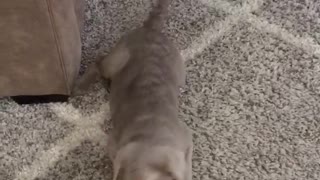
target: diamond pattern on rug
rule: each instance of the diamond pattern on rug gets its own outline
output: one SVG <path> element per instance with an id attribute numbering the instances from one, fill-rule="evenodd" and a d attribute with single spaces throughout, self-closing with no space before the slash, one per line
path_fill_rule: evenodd
<path id="1" fill-rule="evenodd" d="M 318 58 L 308 54 L 275 37 L 261 33 L 256 29 L 245 23 L 240 23 L 232 32 L 210 46 L 194 59 L 187 62 L 187 87 L 181 99 L 181 116 L 195 132 L 194 139 L 197 148 L 194 157 L 200 161 L 195 161 L 194 174 L 201 179 L 235 179 L 239 177 L 252 177 L 252 179 L 267 179 L 272 172 L 275 179 L 304 179 L 308 177 L 316 177 L 320 174 L 316 171 L 318 152 L 317 143 L 319 135 L 318 126 L 306 127 L 307 124 L 317 124 L 316 120 L 319 116 L 319 99 L 308 87 L 303 85 L 303 81 L 299 76 L 305 78 L 320 74 L 314 67 L 320 67 Z M 294 173 L 283 176 L 291 167 L 288 162 L 296 164 L 296 169 Z M 306 66 L 290 66 L 291 62 L 301 61 Z M 294 78 L 290 75 L 292 70 L 297 74 Z M 287 154 L 287 152 L 294 152 L 294 154 Z"/>
<path id="2" fill-rule="evenodd" d="M 231 179 L 257 179 L 261 180 L 278 179 L 297 179 L 316 180 L 320 179 L 319 147 L 320 137 L 320 80 L 319 7 L 318 0 L 301 1 L 247 0 L 176 0 L 172 4 L 166 31 L 169 36 L 181 49 L 187 65 L 187 82 L 180 96 L 180 117 L 194 132 L 193 180 Z M 67 180 L 112 179 L 111 163 L 106 152 L 108 134 L 111 128 L 108 101 L 108 94 L 100 81 L 83 96 L 71 97 L 69 103 L 61 103 L 19 106 L 8 98 L 0 98 L 0 179 L 13 180 L 45 180 L 56 179 Z M 82 71 L 102 53 L 108 53 L 121 36 L 142 23 L 151 8 L 151 0 L 86 0 L 86 20 L 82 38 L 83 52 Z"/>
<path id="3" fill-rule="evenodd" d="M 313 38 L 319 45 L 320 41 L 320 1 L 316 0 L 310 0 L 304 1 L 298 0 L 282 1 L 278 1 L 266 0 L 265 3 L 258 14 L 268 19 L 268 21 L 276 24 L 280 25 L 287 30 L 295 33 L 300 36 L 309 36 Z"/>

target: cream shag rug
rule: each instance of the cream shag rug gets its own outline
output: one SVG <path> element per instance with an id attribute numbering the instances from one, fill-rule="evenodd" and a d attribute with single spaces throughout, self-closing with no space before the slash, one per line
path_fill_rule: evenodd
<path id="1" fill-rule="evenodd" d="M 180 48 L 185 58 L 188 72 L 186 85 L 181 96 L 181 118 L 194 132 L 195 149 L 193 159 L 193 180 L 294 180 L 320 180 L 320 21 L 320 0 L 174 0 L 171 9 L 171 16 L 167 24 L 167 33 Z M 88 180 L 111 179 L 112 171 L 105 150 L 108 128 L 105 134 L 102 128 L 103 121 L 110 125 L 108 113 L 108 95 L 101 84 L 97 84 L 86 96 L 71 98 L 68 103 L 25 106 L 19 106 L 9 99 L 0 99 L 0 180 Z M 138 26 L 146 18 L 151 7 L 150 0 L 87 0 L 85 29 L 83 35 L 83 69 L 101 53 L 107 53 L 121 35 Z"/>

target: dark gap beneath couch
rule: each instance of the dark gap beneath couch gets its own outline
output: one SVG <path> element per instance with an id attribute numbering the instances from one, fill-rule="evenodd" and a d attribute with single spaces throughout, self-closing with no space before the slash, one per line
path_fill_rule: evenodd
<path id="1" fill-rule="evenodd" d="M 17 103 L 22 105 L 23 104 L 37 104 L 48 103 L 63 102 L 67 102 L 69 97 L 70 96 L 64 95 L 43 95 L 39 96 L 12 96 L 11 99 L 12 99 Z"/>

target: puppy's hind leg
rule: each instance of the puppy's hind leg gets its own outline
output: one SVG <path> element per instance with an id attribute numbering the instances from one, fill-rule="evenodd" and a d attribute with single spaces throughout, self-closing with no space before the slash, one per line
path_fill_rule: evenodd
<path id="1" fill-rule="evenodd" d="M 83 94 L 89 89 L 90 85 L 94 83 L 102 76 L 105 80 L 112 79 L 112 77 L 124 67 L 127 62 L 129 58 L 129 50 L 126 46 L 124 42 L 121 42 L 113 48 L 110 53 L 110 54 L 104 57 L 99 58 L 96 62 L 90 65 L 87 69 L 84 75 L 75 83 L 72 94 L 75 95 L 81 95 Z"/>
<path id="2" fill-rule="evenodd" d="M 90 85 L 96 82 L 100 76 L 100 73 L 97 67 L 96 63 L 91 63 L 93 64 L 90 64 L 84 74 L 75 82 L 74 87 L 72 91 L 72 95 L 81 95 L 83 94 L 89 89 Z"/>
<path id="3" fill-rule="evenodd" d="M 116 73 L 118 73 L 126 64 L 129 59 L 130 55 L 129 50 L 124 42 L 121 42 L 115 46 L 111 51 L 109 55 L 106 56 L 103 60 L 98 63 L 99 70 L 101 74 L 102 77 L 106 79 L 112 79 Z"/>

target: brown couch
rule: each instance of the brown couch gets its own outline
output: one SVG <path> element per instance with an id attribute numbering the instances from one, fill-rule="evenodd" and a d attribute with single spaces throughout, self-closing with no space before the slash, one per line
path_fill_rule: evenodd
<path id="1" fill-rule="evenodd" d="M 82 26 L 83 4 L 82 0 L 0 0 L 0 96 L 28 96 L 51 95 L 69 95 L 71 91 L 74 80 L 77 75 L 80 66 L 81 50 L 80 32 Z"/>

